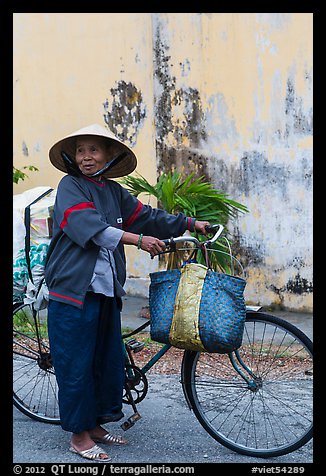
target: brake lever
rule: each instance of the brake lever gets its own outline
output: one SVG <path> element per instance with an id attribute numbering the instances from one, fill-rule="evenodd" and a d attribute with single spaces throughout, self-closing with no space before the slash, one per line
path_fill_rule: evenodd
<path id="1" fill-rule="evenodd" d="M 212 225 L 214 226 L 206 225 L 205 228 L 206 232 L 211 234 L 215 234 L 216 229 L 218 225 Z"/>
<path id="2" fill-rule="evenodd" d="M 167 254 L 165 253 L 175 252 L 176 250 L 176 243 L 173 238 L 169 238 L 171 239 L 166 239 L 160 240 L 165 243 L 165 245 L 169 248 L 164 251 L 158 253 L 158 255 Z"/>

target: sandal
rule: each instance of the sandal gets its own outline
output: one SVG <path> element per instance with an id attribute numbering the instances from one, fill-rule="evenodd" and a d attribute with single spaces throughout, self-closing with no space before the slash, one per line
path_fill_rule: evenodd
<path id="1" fill-rule="evenodd" d="M 106 433 L 104 436 L 95 438 L 92 437 L 92 438 L 94 442 L 99 443 L 111 445 L 124 445 L 128 443 L 128 441 L 119 435 L 116 436 L 109 433 Z"/>
<path id="2" fill-rule="evenodd" d="M 103 449 L 96 445 L 95 445 L 89 449 L 80 451 L 76 450 L 72 445 L 68 450 L 72 452 L 79 455 L 84 458 L 89 459 L 93 461 L 100 462 L 106 462 L 111 461 L 111 457 L 105 458 L 100 458 L 101 454 L 106 454 L 106 453 Z"/>

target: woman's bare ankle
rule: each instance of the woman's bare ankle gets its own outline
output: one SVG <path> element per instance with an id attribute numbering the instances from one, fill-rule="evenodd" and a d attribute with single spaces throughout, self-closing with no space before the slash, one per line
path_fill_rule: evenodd
<path id="1" fill-rule="evenodd" d="M 84 431 L 80 433 L 72 433 L 71 439 L 71 443 L 75 448 L 76 449 L 80 451 L 91 448 L 95 444 L 93 440 L 91 438 L 88 431 Z"/>

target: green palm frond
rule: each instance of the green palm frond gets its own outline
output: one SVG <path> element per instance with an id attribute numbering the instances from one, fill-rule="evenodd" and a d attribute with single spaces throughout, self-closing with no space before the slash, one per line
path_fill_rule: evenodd
<path id="1" fill-rule="evenodd" d="M 125 177 L 119 180 L 133 195 L 137 196 L 143 193 L 147 195 L 155 197 L 158 201 L 159 207 L 169 213 L 174 214 L 181 212 L 188 216 L 194 217 L 198 220 L 209 221 L 213 224 L 219 223 L 225 226 L 227 235 L 227 230 L 226 226 L 229 220 L 235 219 L 239 213 L 245 213 L 249 211 L 246 206 L 236 201 L 231 199 L 223 192 L 213 187 L 211 183 L 205 180 L 205 175 L 195 179 L 193 173 L 184 178 L 180 172 L 176 172 L 161 173 L 156 184 L 152 185 L 140 174 Z M 230 260 L 228 256 L 229 249 L 220 241 L 213 246 L 220 252 L 211 253 L 214 268 L 227 272 L 230 268 Z M 199 240 L 203 240 L 207 238 L 196 235 Z M 171 257 L 171 262 L 177 263 L 176 259 Z"/>
<path id="2" fill-rule="evenodd" d="M 139 194 L 143 193 L 154 196 L 158 199 L 157 194 L 155 186 L 150 185 L 148 181 L 143 177 L 139 174 L 138 173 L 138 177 L 132 176 L 127 176 L 120 180 L 133 195 L 137 197 Z"/>

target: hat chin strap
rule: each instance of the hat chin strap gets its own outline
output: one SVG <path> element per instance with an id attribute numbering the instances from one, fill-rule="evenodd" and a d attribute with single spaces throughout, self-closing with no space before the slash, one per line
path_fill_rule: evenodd
<path id="1" fill-rule="evenodd" d="M 82 175 L 86 177 L 90 177 L 92 178 L 97 177 L 108 171 L 111 168 L 119 163 L 123 159 L 127 156 L 127 152 L 123 152 L 118 155 L 109 162 L 107 162 L 103 168 L 92 174 L 83 174 L 77 165 L 75 161 L 68 156 L 69 155 L 62 150 L 61 155 L 66 167 L 68 174 L 76 175 Z"/>
<path id="2" fill-rule="evenodd" d="M 97 177 L 100 175 L 101 175 L 107 171 L 115 165 L 119 163 L 123 159 L 127 156 L 127 152 L 123 152 L 117 156 L 109 162 L 107 162 L 105 166 L 98 171 L 93 174 L 87 175 L 89 177 Z"/>

